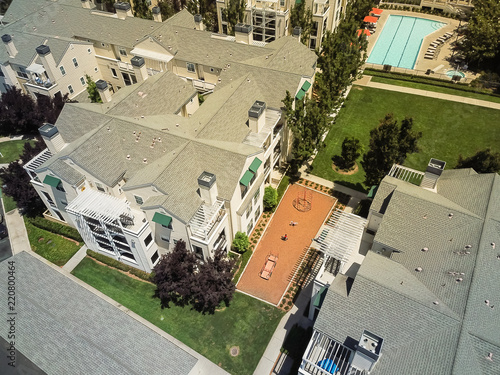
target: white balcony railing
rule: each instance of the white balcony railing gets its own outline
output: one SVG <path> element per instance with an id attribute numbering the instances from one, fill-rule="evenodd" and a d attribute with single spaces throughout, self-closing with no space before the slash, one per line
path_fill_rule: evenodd
<path id="1" fill-rule="evenodd" d="M 224 208 L 224 201 L 217 198 L 217 201 L 211 206 L 207 206 L 202 204 L 196 212 L 191 219 L 188 224 L 191 230 L 192 235 L 201 239 L 206 240 L 210 237 L 216 225 L 222 221 L 226 217 L 226 212 Z"/>

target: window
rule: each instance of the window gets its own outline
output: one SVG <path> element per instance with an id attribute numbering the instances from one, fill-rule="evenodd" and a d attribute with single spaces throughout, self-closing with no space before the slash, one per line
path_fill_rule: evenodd
<path id="1" fill-rule="evenodd" d="M 92 52 L 90 48 L 87 49 L 87 50 L 89 54 Z"/>
<path id="2" fill-rule="evenodd" d="M 75 67 L 76 68 L 79 66 L 76 58 L 73 58 L 72 60 Z"/>
<path id="3" fill-rule="evenodd" d="M 55 205 L 52 199 L 52 198 L 47 192 L 43 191 L 42 192 L 45 197 L 47 201 L 51 206 L 55 207 Z"/>
<path id="4" fill-rule="evenodd" d="M 22 78 L 28 79 L 28 74 L 26 72 L 24 67 L 19 67 L 19 70 L 17 71 L 17 75 Z"/>
<path id="5" fill-rule="evenodd" d="M 285 0 L 280 0 L 280 7 L 284 7 L 285 5 Z"/>
<path id="6" fill-rule="evenodd" d="M 121 256 L 127 258 L 127 259 L 135 262 L 135 258 L 134 258 L 133 254 L 125 252 L 121 252 Z"/>
<path id="7" fill-rule="evenodd" d="M 94 69 L 95 72 L 98 72 L 98 68 L 96 66 Z"/>
<path id="8" fill-rule="evenodd" d="M 59 220 L 64 221 L 64 219 L 60 212 L 56 210 L 54 210 L 54 212 L 57 216 L 59 219 Z"/>
<path id="9" fill-rule="evenodd" d="M 106 44 L 105 43 L 101 43 L 102 48 L 103 47 L 106 47 Z"/>
<path id="10" fill-rule="evenodd" d="M 210 69 L 210 73 L 211 71 L 212 73 L 216 70 L 215 69 L 211 67 Z"/>
<path id="11" fill-rule="evenodd" d="M 0 77 L 4 77 L 4 74 L 1 68 L 0 69 Z"/>
<path id="12" fill-rule="evenodd" d="M 158 251 L 156 251 L 151 258 L 151 261 L 153 265 L 154 265 L 159 258 Z"/>
<path id="13" fill-rule="evenodd" d="M 80 81 L 83 86 L 85 86 L 86 83 L 84 77 L 80 77 Z"/>
<path id="14" fill-rule="evenodd" d="M 166 241 L 164 242 L 170 243 L 170 238 L 169 238 L 166 236 L 162 236 L 160 237 L 162 241 Z"/>
<path id="15" fill-rule="evenodd" d="M 247 235 L 250 235 L 251 232 L 253 227 L 253 219 L 251 220 L 250 221 L 247 227 Z"/>
<path id="16" fill-rule="evenodd" d="M 59 182 L 59 183 L 56 188 L 58 191 L 65 192 L 65 190 L 63 186 L 62 182 Z"/>
<path id="17" fill-rule="evenodd" d="M 253 201 L 254 205 L 258 203 L 258 200 L 260 196 L 260 188 L 258 189 L 257 190 L 254 196 Z"/>
<path id="18" fill-rule="evenodd" d="M 68 203 L 66 202 L 68 201 L 62 200 L 60 201 L 61 205 L 66 206 L 67 206 Z"/>
<path id="19" fill-rule="evenodd" d="M 60 66 L 60 71 L 63 76 L 66 75 L 66 72 L 63 66 Z"/>
<path id="20" fill-rule="evenodd" d="M 121 56 L 127 56 L 127 53 L 125 49 L 123 48 L 119 48 L 119 52 Z"/>
<path id="21" fill-rule="evenodd" d="M 173 240 L 174 245 L 177 244 L 178 240 L 173 239 L 175 240 Z"/>
<path id="22" fill-rule="evenodd" d="M 247 219 L 250 215 L 252 208 L 252 203 L 250 202 L 246 210 L 246 217 Z"/>
<path id="23" fill-rule="evenodd" d="M 260 206 L 258 206 L 255 212 L 254 219 L 255 217 L 255 222 L 257 222 L 260 216 Z"/>
<path id="24" fill-rule="evenodd" d="M 144 202 L 142 197 L 140 196 L 134 195 L 134 198 L 136 202 L 138 205 L 142 205 Z"/>
<path id="25" fill-rule="evenodd" d="M 100 191 L 105 192 L 104 186 L 101 183 L 95 182 L 96 188 Z"/>
<path id="26" fill-rule="evenodd" d="M 113 68 L 111 68 L 112 76 L 116 78 L 118 77 L 117 74 L 116 70 Z"/>
<path id="27" fill-rule="evenodd" d="M 193 63 L 189 63 L 189 62 L 185 65 L 187 65 L 187 68 L 188 72 L 194 73 L 195 71 L 195 64 Z"/>
<path id="28" fill-rule="evenodd" d="M 193 244 L 193 249 L 196 257 L 202 260 L 203 260 L 203 251 L 201 247 L 194 245 Z"/>
<path id="29" fill-rule="evenodd" d="M 152 242 L 152 235 L 150 232 L 146 238 L 145 238 L 144 242 L 146 247 Z"/>
<path id="30" fill-rule="evenodd" d="M 73 95 L 74 91 L 71 85 L 68 85 L 68 90 L 71 95 L 72 93 Z"/>

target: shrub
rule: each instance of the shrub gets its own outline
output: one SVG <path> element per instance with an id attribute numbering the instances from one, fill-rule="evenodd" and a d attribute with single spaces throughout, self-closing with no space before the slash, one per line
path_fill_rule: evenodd
<path id="1" fill-rule="evenodd" d="M 248 237 L 245 233 L 238 231 L 240 232 L 237 232 L 234 239 L 232 243 L 232 250 L 239 253 L 243 253 L 247 251 L 249 247 L 250 243 Z"/>
<path id="2" fill-rule="evenodd" d="M 46 230 L 53 233 L 58 234 L 71 239 L 75 240 L 79 242 L 84 242 L 80 235 L 78 231 L 74 228 L 59 223 L 53 222 L 42 217 L 35 217 L 33 218 L 28 218 L 31 224 L 38 228 Z"/>
<path id="3" fill-rule="evenodd" d="M 271 186 L 267 186 L 265 189 L 263 200 L 264 208 L 266 211 L 274 211 L 278 203 L 278 194 L 276 189 L 275 189 Z"/>
<path id="4" fill-rule="evenodd" d="M 127 272 L 129 272 L 139 278 L 146 281 L 151 282 L 151 274 L 139 269 L 127 265 L 114 259 L 99 253 L 93 251 L 89 249 L 87 251 L 87 255 L 92 258 L 101 262 L 111 267 Z"/>

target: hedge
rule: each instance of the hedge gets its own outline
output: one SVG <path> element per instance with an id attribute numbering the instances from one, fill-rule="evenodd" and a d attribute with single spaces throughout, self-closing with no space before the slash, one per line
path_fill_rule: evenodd
<path id="1" fill-rule="evenodd" d="M 78 231 L 74 228 L 58 223 L 48 220 L 42 217 L 36 217 L 34 218 L 28 218 L 29 222 L 36 227 L 53 233 L 58 234 L 71 239 L 75 240 L 79 242 L 84 242 Z"/>
<path id="2" fill-rule="evenodd" d="M 460 83 L 451 83 L 438 78 L 430 77 L 425 77 L 417 76 L 409 74 L 393 72 L 386 72 L 379 70 L 370 68 L 366 68 L 364 72 L 369 75 L 392 79 L 415 82 L 425 84 L 431 84 L 431 85 L 455 89 L 469 92 L 473 92 L 496 97 L 500 97 L 500 95 L 489 92 L 472 87 L 466 84 Z"/>
<path id="3" fill-rule="evenodd" d="M 92 258 L 101 262 L 109 266 L 123 271 L 128 272 L 146 281 L 151 282 L 152 274 L 136 268 L 127 265 L 117 260 L 104 255 L 93 251 L 89 249 L 87 251 L 87 255 Z"/>

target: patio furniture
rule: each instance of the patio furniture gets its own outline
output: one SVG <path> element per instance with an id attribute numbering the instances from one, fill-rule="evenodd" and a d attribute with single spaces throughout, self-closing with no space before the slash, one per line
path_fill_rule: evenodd
<path id="1" fill-rule="evenodd" d="M 264 266 L 261 270 L 260 275 L 263 279 L 269 280 L 276 265 L 277 259 L 278 261 L 278 257 L 277 255 L 269 254 L 266 260 L 266 262 Z"/>

